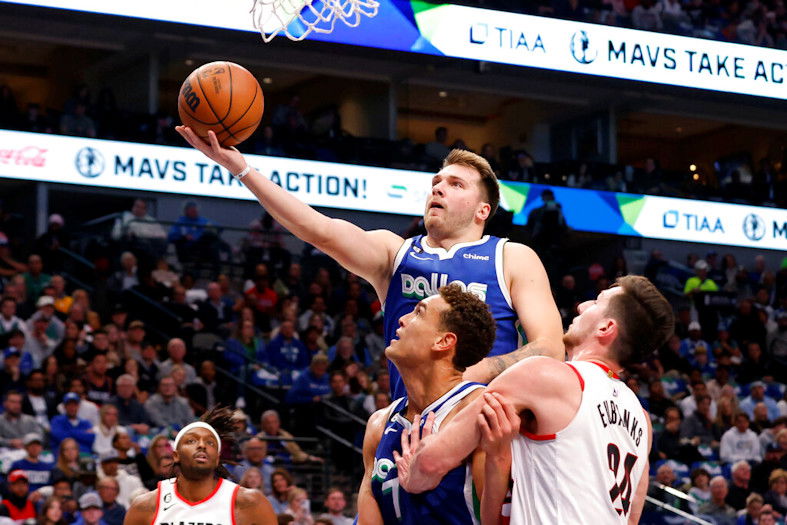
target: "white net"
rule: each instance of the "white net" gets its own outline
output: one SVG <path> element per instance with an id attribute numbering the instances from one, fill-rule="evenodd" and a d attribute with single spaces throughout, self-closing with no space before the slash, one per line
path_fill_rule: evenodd
<path id="1" fill-rule="evenodd" d="M 277 34 L 282 34 L 291 40 L 300 41 L 307 37 L 312 31 L 322 33 L 328 33 L 333 32 L 337 19 L 350 27 L 357 27 L 360 23 L 362 16 L 371 17 L 376 16 L 379 6 L 379 2 L 375 0 L 255 0 L 251 11 L 255 27 L 259 30 L 265 42 L 270 42 Z"/>

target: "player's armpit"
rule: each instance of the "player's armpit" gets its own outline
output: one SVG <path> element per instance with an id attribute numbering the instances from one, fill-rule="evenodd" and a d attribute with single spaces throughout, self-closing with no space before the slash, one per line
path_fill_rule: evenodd
<path id="1" fill-rule="evenodd" d="M 272 507 L 267 498 L 259 491 L 241 487 L 238 492 L 235 504 L 235 523 L 238 525 L 277 525 L 277 519 Z"/>
<path id="2" fill-rule="evenodd" d="M 158 491 L 154 491 L 141 495 L 134 499 L 127 512 L 124 519 L 123 525 L 150 525 L 155 515 L 158 495 Z"/>

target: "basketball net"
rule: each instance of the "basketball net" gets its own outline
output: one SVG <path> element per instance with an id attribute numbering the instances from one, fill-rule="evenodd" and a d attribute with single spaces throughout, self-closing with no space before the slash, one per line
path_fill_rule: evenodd
<path id="1" fill-rule="evenodd" d="M 251 11 L 255 28 L 259 30 L 263 39 L 267 43 L 280 33 L 292 40 L 299 41 L 307 37 L 312 31 L 320 33 L 331 33 L 334 29 L 336 21 L 340 20 L 349 27 L 356 27 L 360 24 L 361 16 L 375 17 L 380 3 L 376 0 L 255 0 Z"/>

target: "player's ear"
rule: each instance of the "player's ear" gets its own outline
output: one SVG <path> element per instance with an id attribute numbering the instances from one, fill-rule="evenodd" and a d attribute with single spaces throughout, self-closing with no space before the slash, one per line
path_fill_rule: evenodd
<path id="1" fill-rule="evenodd" d="M 442 332 L 438 337 L 435 342 L 433 346 L 433 350 L 443 352 L 451 350 L 456 347 L 457 338 L 456 334 L 452 332 Z"/>
<path id="2" fill-rule="evenodd" d="M 179 462 L 179 455 L 177 451 L 175 450 L 173 450 L 173 462 L 174 464 L 178 464 Z"/>
<path id="3" fill-rule="evenodd" d="M 614 318 L 608 317 L 601 320 L 597 326 L 596 332 L 596 336 L 602 344 L 609 345 L 617 338 L 619 332 L 617 322 Z"/>
<path id="4" fill-rule="evenodd" d="M 485 221 L 489 218 L 491 211 L 491 204 L 482 201 L 477 208 L 476 213 L 476 217 L 480 220 Z"/>

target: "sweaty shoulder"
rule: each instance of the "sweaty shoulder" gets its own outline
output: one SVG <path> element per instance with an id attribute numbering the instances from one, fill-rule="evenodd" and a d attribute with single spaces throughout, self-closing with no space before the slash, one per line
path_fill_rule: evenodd
<path id="1" fill-rule="evenodd" d="M 573 386 L 579 387 L 578 379 L 574 371 L 565 363 L 546 356 L 534 356 L 523 359 L 507 369 L 490 383 L 488 387 L 490 391 L 496 391 L 504 395 L 522 399 L 524 401 L 534 401 L 536 397 L 553 396 L 558 396 L 569 393 Z"/>
<path id="2" fill-rule="evenodd" d="M 376 432 L 381 432 L 383 429 L 386 423 L 391 410 L 391 406 L 389 406 L 378 410 L 373 413 L 369 418 L 367 422 L 367 431 L 373 434 Z"/>
<path id="3" fill-rule="evenodd" d="M 124 520 L 124 525 L 150 525 L 156 512 L 157 508 L 158 491 L 156 490 L 141 495 L 135 498 L 129 507 Z"/>
<path id="4" fill-rule="evenodd" d="M 235 522 L 239 525 L 275 525 L 277 522 L 276 516 L 270 503 L 266 497 L 260 492 L 256 490 L 239 487 L 235 505 Z"/>

